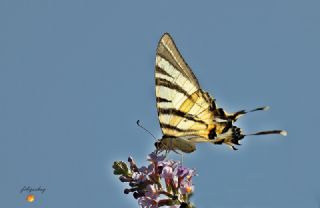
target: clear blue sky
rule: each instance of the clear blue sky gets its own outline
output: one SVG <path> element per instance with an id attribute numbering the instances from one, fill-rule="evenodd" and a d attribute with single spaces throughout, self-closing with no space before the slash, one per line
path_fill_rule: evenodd
<path id="1" fill-rule="evenodd" d="M 302 208 L 316 208 L 320 206 L 320 142 L 318 122 L 320 101 L 319 95 L 320 59 L 320 1 L 272 0 L 266 1 L 246 0 L 214 1 L 158 1 L 142 0 L 138 1 L 68 0 L 0 0 L 0 9 L 0 207 L 22 208 L 41 207 L 51 208 L 62 207 L 86 208 L 91 207 L 138 207 L 132 197 L 123 194 L 124 187 L 112 173 L 111 165 L 114 160 L 125 160 L 130 154 L 141 164 L 145 162 L 145 157 L 153 148 L 153 139 L 136 126 L 136 120 L 140 119 L 147 128 L 161 138 L 155 105 L 154 88 L 154 73 L 155 51 L 158 40 L 164 32 L 170 32 L 180 50 L 198 78 L 201 86 L 215 96 L 217 103 L 228 111 L 252 108 L 263 105 L 271 105 L 270 111 L 250 114 L 238 122 L 245 132 L 278 128 L 286 129 L 289 133 L 288 137 L 270 136 L 246 138 L 236 153 L 225 146 L 199 145 L 196 152 L 185 157 L 186 165 L 196 168 L 199 176 L 194 179 L 196 190 L 193 200 L 198 207 L 237 208 Z M 19 192 L 22 186 L 40 186 L 48 189 L 32 204 L 28 204 Z"/>

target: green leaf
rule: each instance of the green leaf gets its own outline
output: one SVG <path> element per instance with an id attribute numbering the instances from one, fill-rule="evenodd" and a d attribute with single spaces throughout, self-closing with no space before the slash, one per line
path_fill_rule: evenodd
<path id="1" fill-rule="evenodd" d="M 112 168 L 113 166 L 114 172 L 113 170 L 114 175 L 122 175 L 126 176 L 129 175 L 129 171 L 128 167 L 126 163 L 122 161 L 116 161 L 114 162 Z"/>

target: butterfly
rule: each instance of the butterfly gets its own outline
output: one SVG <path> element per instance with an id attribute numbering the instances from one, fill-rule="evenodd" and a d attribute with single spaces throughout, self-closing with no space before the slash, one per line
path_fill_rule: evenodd
<path id="1" fill-rule="evenodd" d="M 185 61 L 176 46 L 171 36 L 166 32 L 161 38 L 158 44 L 156 52 L 155 77 L 156 105 L 161 129 L 163 134 L 162 138 L 155 143 L 156 152 L 170 151 L 190 153 L 196 150 L 196 143 L 226 144 L 234 150 L 237 150 L 236 146 L 240 145 L 240 141 L 246 136 L 253 135 L 276 134 L 287 135 L 287 131 L 281 130 L 262 131 L 252 134 L 244 134 L 242 130 L 234 125 L 238 118 L 247 113 L 262 110 L 267 110 L 269 107 L 260 107 L 249 111 L 241 110 L 233 113 L 229 113 L 217 106 L 216 101 L 210 94 L 201 88 L 197 79 L 191 69 Z"/>

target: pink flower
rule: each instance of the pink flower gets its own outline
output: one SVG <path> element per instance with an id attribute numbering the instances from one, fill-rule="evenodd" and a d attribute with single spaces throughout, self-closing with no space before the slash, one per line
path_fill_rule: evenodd
<path id="1" fill-rule="evenodd" d="M 138 204 L 143 208 L 155 208 L 165 206 L 169 206 L 173 208 L 184 208 L 192 206 L 189 199 L 194 189 L 192 182 L 192 178 L 195 174 L 194 170 L 181 165 L 180 161 L 170 160 L 165 160 L 165 156 L 155 154 L 154 152 L 148 155 L 147 160 L 151 163 L 147 166 L 138 167 L 132 157 L 128 159 L 130 170 L 124 161 L 116 161 L 113 166 L 115 175 L 121 175 L 119 178 L 121 182 L 128 183 L 130 187 L 125 189 L 125 194 L 133 193 L 134 198 L 138 200 Z"/>
<path id="2" fill-rule="evenodd" d="M 172 178 L 173 178 L 173 171 L 172 167 L 168 166 L 165 166 L 162 170 L 162 171 L 160 175 L 161 177 L 165 179 Z"/>
<path id="3" fill-rule="evenodd" d="M 143 208 L 158 208 L 158 205 L 156 200 L 146 197 L 142 197 L 138 199 L 138 204 Z"/>
<path id="4" fill-rule="evenodd" d="M 150 198 L 153 199 L 157 199 L 159 195 L 159 193 L 158 192 L 155 184 L 151 184 L 147 185 L 147 186 L 145 190 L 145 196 Z"/>

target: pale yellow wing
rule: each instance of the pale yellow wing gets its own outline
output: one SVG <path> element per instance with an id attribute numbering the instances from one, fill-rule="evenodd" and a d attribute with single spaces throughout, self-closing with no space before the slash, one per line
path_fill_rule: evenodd
<path id="1" fill-rule="evenodd" d="M 187 64 L 182 57 L 169 34 L 165 33 L 161 38 L 158 45 L 156 57 L 156 67 L 155 74 L 157 107 L 160 125 L 164 135 L 168 136 L 181 137 L 187 136 L 188 137 L 200 136 L 204 138 L 208 138 L 208 133 L 214 126 L 213 117 L 214 119 L 213 110 L 216 107 L 212 98 L 206 93 L 201 90 L 198 81 Z"/>
<path id="2" fill-rule="evenodd" d="M 188 97 L 182 104 L 177 111 L 180 113 L 171 117 L 169 124 L 170 126 L 174 126 L 176 128 L 172 128 L 169 133 L 173 134 L 179 137 L 191 136 L 199 136 L 204 138 L 208 138 L 210 130 L 216 127 L 215 123 L 213 119 L 214 115 L 212 108 L 212 104 L 213 100 L 209 95 L 201 90 L 198 90 Z"/>

